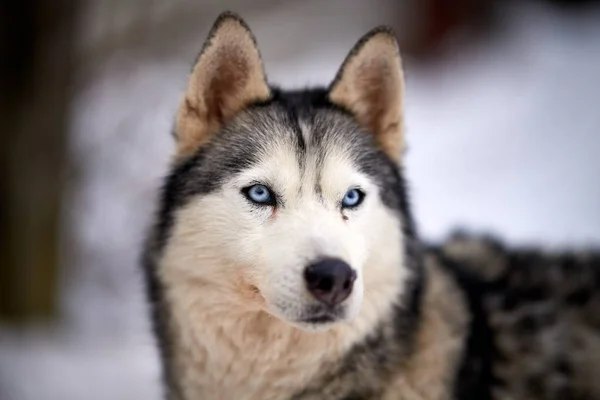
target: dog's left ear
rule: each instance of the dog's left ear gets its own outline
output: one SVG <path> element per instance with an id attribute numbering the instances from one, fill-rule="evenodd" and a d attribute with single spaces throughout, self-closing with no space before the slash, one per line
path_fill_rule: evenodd
<path id="1" fill-rule="evenodd" d="M 256 101 L 266 100 L 271 96 L 265 75 L 259 51 L 256 45 L 255 39 L 245 22 L 234 13 L 226 12 L 219 16 L 212 28 L 193 69 L 186 92 L 177 113 L 175 130 L 178 157 L 184 157 L 192 154 L 222 128 L 224 124 L 249 104 Z"/>
<path id="2" fill-rule="evenodd" d="M 378 27 L 366 34 L 353 48 L 342 65 L 329 90 L 329 97 L 330 101 L 351 112 L 357 120 L 368 132 L 372 133 L 383 151 L 395 161 L 399 161 L 404 148 L 403 127 L 403 103 L 404 83 L 402 67 L 398 44 L 392 31 L 385 27 Z"/>

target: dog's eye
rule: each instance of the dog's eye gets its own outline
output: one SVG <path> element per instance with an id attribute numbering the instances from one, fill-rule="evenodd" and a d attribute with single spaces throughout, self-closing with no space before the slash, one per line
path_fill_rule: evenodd
<path id="1" fill-rule="evenodd" d="M 365 196 L 361 190 L 357 189 L 349 189 L 346 193 L 342 201 L 342 208 L 354 208 L 361 204 Z"/>
<path id="2" fill-rule="evenodd" d="M 264 185 L 260 184 L 256 184 L 246 188 L 242 191 L 248 199 L 253 202 L 257 204 L 264 205 L 275 205 L 275 199 L 268 187 Z"/>

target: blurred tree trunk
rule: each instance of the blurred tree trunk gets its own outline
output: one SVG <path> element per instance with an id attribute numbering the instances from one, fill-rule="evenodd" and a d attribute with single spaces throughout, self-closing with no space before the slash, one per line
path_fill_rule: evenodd
<path id="1" fill-rule="evenodd" d="M 73 78 L 74 34 L 77 0 L 5 0 L 0 3 L 0 321 L 21 322 L 31 318 L 49 318 L 55 315 L 59 266 L 59 239 L 63 168 L 65 164 L 65 148 L 68 125 L 68 110 L 71 82 Z"/>

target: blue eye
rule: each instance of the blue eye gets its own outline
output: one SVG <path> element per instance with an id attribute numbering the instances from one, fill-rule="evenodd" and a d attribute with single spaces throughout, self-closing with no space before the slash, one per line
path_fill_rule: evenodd
<path id="1" fill-rule="evenodd" d="M 346 192 L 346 193 L 342 201 L 342 207 L 345 208 L 352 208 L 356 207 L 363 201 L 364 197 L 364 193 L 358 189 L 351 189 Z"/>
<path id="2" fill-rule="evenodd" d="M 269 189 L 265 185 L 257 184 L 244 189 L 243 191 L 247 198 L 253 202 L 258 204 L 265 205 L 275 205 L 275 200 Z"/>

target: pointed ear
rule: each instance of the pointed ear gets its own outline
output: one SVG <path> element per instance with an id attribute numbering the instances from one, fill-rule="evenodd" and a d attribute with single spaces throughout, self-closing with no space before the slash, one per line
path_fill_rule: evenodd
<path id="1" fill-rule="evenodd" d="M 395 161 L 399 161 L 404 148 L 403 127 L 403 105 L 404 83 L 401 61 L 398 44 L 392 31 L 385 27 L 378 27 L 368 33 L 356 44 L 347 57 L 339 71 L 329 90 L 329 97 L 330 101 L 351 112 L 359 123 L 369 132 L 374 135 L 377 142 L 385 153 Z"/>
<path id="2" fill-rule="evenodd" d="M 245 22 L 238 16 L 228 11 L 220 15 L 214 24 L 192 71 L 187 89 L 177 113 L 175 128 L 175 134 L 177 141 L 177 157 L 184 157 L 193 153 L 214 134 L 219 131 L 228 120 L 250 103 L 255 101 L 266 100 L 270 97 L 270 90 L 267 83 L 261 59 L 254 37 Z"/>

